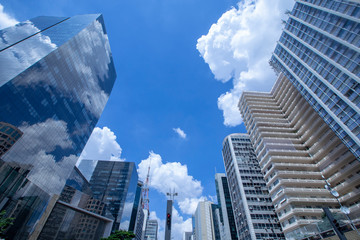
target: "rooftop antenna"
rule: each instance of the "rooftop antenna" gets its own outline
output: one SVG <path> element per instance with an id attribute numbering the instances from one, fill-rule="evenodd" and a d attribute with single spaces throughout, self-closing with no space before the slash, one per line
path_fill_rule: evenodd
<path id="1" fill-rule="evenodd" d="M 143 199 L 142 208 L 147 210 L 149 213 L 149 186 L 150 172 L 151 160 L 150 158 L 150 163 L 149 165 L 147 174 L 144 186 L 143 187 L 143 192 L 142 190 L 143 195 Z"/>

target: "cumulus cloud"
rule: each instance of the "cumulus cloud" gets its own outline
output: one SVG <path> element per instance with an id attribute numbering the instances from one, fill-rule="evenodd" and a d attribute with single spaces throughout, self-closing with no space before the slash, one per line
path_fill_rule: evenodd
<path id="1" fill-rule="evenodd" d="M 84 149 L 79 158 L 78 164 L 82 159 L 99 160 L 123 161 L 125 159 L 121 159 L 121 155 L 122 149 L 116 140 L 116 135 L 107 127 L 100 128 L 96 127 L 93 131 Z"/>
<path id="2" fill-rule="evenodd" d="M 186 135 L 187 136 L 185 132 L 180 128 L 173 128 L 173 129 L 181 138 L 186 139 Z"/>
<path id="3" fill-rule="evenodd" d="M 208 33 L 199 38 L 196 46 L 201 55 L 210 68 L 217 80 L 224 82 L 231 80 L 233 81 L 233 88 L 220 96 L 218 99 L 218 108 L 223 111 L 224 120 L 224 124 L 228 126 L 234 126 L 239 125 L 242 121 L 237 105 L 239 99 L 241 94 L 244 90 L 266 91 L 270 90 L 276 78 L 268 63 L 272 52 L 275 48 L 276 42 L 279 38 L 282 30 L 281 19 L 285 17 L 285 11 L 292 8 L 293 1 L 283 0 L 246 0 L 238 3 L 237 8 L 233 8 L 222 15 L 215 24 L 212 25 Z"/>
<path id="4" fill-rule="evenodd" d="M 186 165 L 183 165 L 179 162 L 171 162 L 163 163 L 160 155 L 150 151 L 148 159 L 142 160 L 138 167 L 139 178 L 145 181 L 148 170 L 149 165 L 150 167 L 150 187 L 155 189 L 159 192 L 165 195 L 170 189 L 174 189 L 179 195 L 175 198 L 179 205 L 181 212 L 187 214 L 193 214 L 196 208 L 195 204 L 197 205 L 196 201 L 198 201 L 203 197 L 201 197 L 203 188 L 200 181 L 196 180 L 193 176 L 188 175 L 188 170 Z"/>
<path id="5" fill-rule="evenodd" d="M 3 29 L 7 27 L 12 26 L 18 23 L 18 21 L 17 20 L 6 13 L 4 12 L 4 8 L 2 4 L 0 4 L 0 29 Z"/>

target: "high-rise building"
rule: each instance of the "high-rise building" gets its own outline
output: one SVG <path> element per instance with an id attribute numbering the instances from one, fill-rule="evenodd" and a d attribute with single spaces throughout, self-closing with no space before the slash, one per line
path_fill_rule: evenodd
<path id="1" fill-rule="evenodd" d="M 213 222 L 212 205 L 214 204 L 208 201 L 200 201 L 197 207 L 194 215 L 195 225 L 195 239 L 198 240 L 213 240 L 215 239 L 214 220 Z"/>
<path id="2" fill-rule="evenodd" d="M 98 14 L 69 17 L 38 17 L 0 31 L 0 122 L 8 124 L 21 131 L 22 135 L 12 147 L 0 157 L 0 210 L 6 210 L 6 217 L 15 217 L 14 224 L 4 231 L 7 238 L 16 239 L 36 239 L 40 233 L 52 209 L 55 205 L 76 162 L 101 114 L 109 96 L 116 77 L 107 34 L 102 16 Z M 16 179 L 15 183 L 9 179 Z"/>
<path id="3" fill-rule="evenodd" d="M 222 151 L 232 204 L 238 236 L 240 240 L 270 239 L 272 238 L 279 239 L 285 239 L 276 215 L 262 174 L 253 147 L 247 134 L 231 134 L 224 139 Z"/>
<path id="4" fill-rule="evenodd" d="M 221 239 L 236 240 L 238 239 L 237 234 L 236 226 L 232 206 L 230 193 L 227 179 L 224 173 L 217 173 L 215 176 L 215 181 L 217 197 L 219 207 L 219 211 L 221 226 L 219 226 L 222 234 Z"/>
<path id="5" fill-rule="evenodd" d="M 278 73 L 282 72 L 328 125 L 353 153 L 360 160 L 360 40 L 360 1 L 320 0 L 297 0 L 293 9 L 289 14 L 288 20 L 270 62 L 273 67 Z"/>
<path id="6" fill-rule="evenodd" d="M 94 198 L 95 198 L 105 203 L 107 209 L 111 214 L 114 220 L 112 231 L 119 230 L 134 231 L 136 220 L 138 214 L 133 214 L 138 212 L 139 202 L 141 195 L 141 189 L 139 192 L 138 178 L 135 163 L 131 162 L 113 161 L 82 160 L 79 166 L 80 171 L 84 171 L 83 166 L 89 166 L 90 164 L 85 163 L 89 161 L 96 164 L 90 179 L 90 188 L 92 189 Z"/>
<path id="7" fill-rule="evenodd" d="M 146 229 L 145 231 L 144 240 L 157 240 L 158 225 L 158 221 L 154 219 L 151 219 L 147 221 Z"/>
<path id="8" fill-rule="evenodd" d="M 323 207 L 340 208 L 337 200 L 324 187 L 326 179 L 330 184 L 332 188 L 339 193 L 339 202 L 350 209 L 350 218 L 359 220 L 360 212 L 360 206 L 359 202 L 360 194 L 360 162 L 312 107 L 288 79 L 281 73 L 278 79 L 270 93 L 248 92 L 243 93 L 239 103 L 239 108 L 259 161 L 271 198 L 287 239 L 291 239 L 318 231 L 315 225 L 323 216 Z"/>

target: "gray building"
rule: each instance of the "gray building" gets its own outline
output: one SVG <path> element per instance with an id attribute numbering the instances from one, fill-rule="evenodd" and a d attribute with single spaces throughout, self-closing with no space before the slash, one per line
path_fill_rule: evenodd
<path id="1" fill-rule="evenodd" d="M 7 239 L 37 239 L 51 211 L 57 202 L 77 160 L 83 149 L 105 106 L 113 86 L 116 76 L 108 39 L 102 16 L 98 14 L 69 17 L 37 17 L 11 27 L 0 30 L 0 122 L 13 126 L 22 136 L 13 136 L 16 141 L 6 152 L 2 151 L 0 159 L 0 210 L 6 210 L 6 217 L 15 218 L 14 222 L 4 233 Z"/>
<path id="2" fill-rule="evenodd" d="M 158 224 L 157 220 L 153 219 L 149 219 L 147 222 L 144 238 L 144 240 L 157 240 L 158 238 L 157 239 L 158 228 Z"/>
<path id="3" fill-rule="evenodd" d="M 222 150 L 224 162 L 230 193 L 238 237 L 242 240 L 269 239 L 285 239 L 273 206 L 257 159 L 248 134 L 231 134 L 223 140 L 223 150 Z"/>
<path id="4" fill-rule="evenodd" d="M 217 197 L 219 209 L 220 226 L 219 227 L 221 234 L 221 239 L 229 239 L 236 240 L 238 239 L 237 234 L 236 226 L 232 206 L 230 192 L 227 179 L 224 173 L 217 173 L 215 176 L 215 181 Z"/>
<path id="5" fill-rule="evenodd" d="M 309 0 L 298 0 L 290 13 L 284 29 L 270 62 L 273 67 L 278 73 L 282 72 L 307 101 L 345 144 L 358 159 L 360 158 L 360 45 L 360 6 L 359 1 Z"/>

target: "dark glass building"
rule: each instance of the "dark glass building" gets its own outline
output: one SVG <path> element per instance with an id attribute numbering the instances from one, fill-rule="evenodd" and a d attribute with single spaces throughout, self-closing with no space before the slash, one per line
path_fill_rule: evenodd
<path id="1" fill-rule="evenodd" d="M 21 136 L 13 136 L 16 141 L 0 158 L 0 210 L 6 210 L 6 217 L 15 217 L 14 224 L 4 232 L 7 237 L 13 239 L 37 239 L 51 211 L 56 204 L 68 178 L 91 133 L 99 118 L 111 92 L 116 76 L 108 39 L 102 16 L 98 14 L 77 16 L 69 18 L 59 17 L 38 17 L 18 24 L 0 31 L 0 121 L 2 125 L 12 126 Z"/>
<path id="2" fill-rule="evenodd" d="M 140 201 L 141 193 L 141 185 L 138 184 L 138 177 L 135 163 L 131 162 L 109 161 L 83 160 L 79 166 L 79 170 L 89 173 L 89 166 L 95 166 L 90 179 L 90 188 L 92 189 L 94 198 L 95 198 L 105 203 L 106 209 L 110 212 L 111 216 L 114 220 L 112 231 L 119 230 L 133 231 L 134 232 L 136 220 Z"/>
<path id="3" fill-rule="evenodd" d="M 237 234 L 236 226 L 233 212 L 231 199 L 230 192 L 227 179 L 224 173 L 217 173 L 215 176 L 215 183 L 218 203 L 220 212 L 219 210 L 220 221 L 222 226 L 220 229 L 222 229 L 223 234 L 221 239 L 229 239 L 236 240 L 238 239 Z"/>

